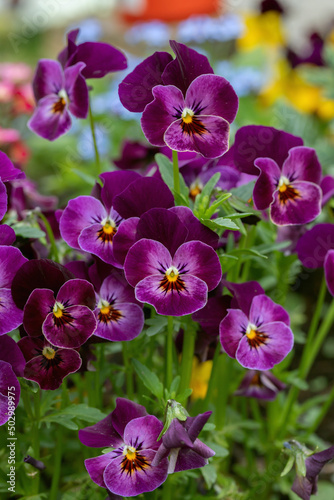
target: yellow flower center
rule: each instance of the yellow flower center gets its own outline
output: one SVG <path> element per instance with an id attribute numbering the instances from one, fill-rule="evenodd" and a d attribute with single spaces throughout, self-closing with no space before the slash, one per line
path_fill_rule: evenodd
<path id="1" fill-rule="evenodd" d="M 63 315 L 64 306 L 59 302 L 56 302 L 53 308 L 53 315 L 57 318 L 61 318 Z"/>
<path id="2" fill-rule="evenodd" d="M 103 226 L 103 232 L 108 235 L 114 233 L 116 225 L 115 225 L 114 221 L 107 221 Z"/>
<path id="3" fill-rule="evenodd" d="M 137 453 L 135 448 L 131 446 L 125 446 L 123 450 L 123 455 L 129 460 L 135 460 Z"/>
<path id="4" fill-rule="evenodd" d="M 183 111 L 181 116 L 184 123 L 188 123 L 186 124 L 192 123 L 193 119 L 194 113 L 190 108 L 185 108 Z"/>
<path id="5" fill-rule="evenodd" d="M 176 267 L 172 266 L 166 271 L 165 275 L 168 280 L 168 281 L 173 282 L 177 281 L 179 274 L 179 273 Z"/>
<path id="6" fill-rule="evenodd" d="M 45 358 L 49 360 L 54 359 L 55 355 L 56 355 L 56 351 L 52 348 L 49 346 L 45 346 L 43 349 L 42 354 Z"/>

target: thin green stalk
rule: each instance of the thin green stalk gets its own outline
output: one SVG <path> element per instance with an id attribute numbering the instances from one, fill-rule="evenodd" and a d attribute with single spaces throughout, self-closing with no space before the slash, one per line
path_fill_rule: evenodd
<path id="1" fill-rule="evenodd" d="M 319 426 L 323 420 L 334 401 L 334 386 L 333 386 L 328 396 L 328 397 L 322 407 L 319 414 L 312 425 L 308 428 L 307 432 L 306 437 L 308 437 L 317 430 Z"/>
<path id="2" fill-rule="evenodd" d="M 175 194 L 180 194 L 180 182 L 179 175 L 178 156 L 178 152 L 173 150 L 172 149 L 173 165 L 173 170 L 174 186 L 174 190 Z"/>
<path id="3" fill-rule="evenodd" d="M 133 371 L 132 365 L 131 365 L 130 361 L 128 345 L 128 342 L 124 341 L 122 344 L 123 360 L 125 369 L 126 381 L 126 387 L 127 397 L 131 400 L 133 399 L 134 393 Z"/>
<path id="4" fill-rule="evenodd" d="M 172 499 L 175 494 L 175 492 L 172 487 L 172 484 L 170 476 L 168 476 L 167 479 L 163 485 L 162 494 L 162 500 L 172 500 Z"/>
<path id="5" fill-rule="evenodd" d="M 220 354 L 221 350 L 221 346 L 220 342 L 218 342 L 214 355 L 212 364 L 212 368 L 207 391 L 205 398 L 203 402 L 203 411 L 206 411 L 209 407 L 210 402 L 212 398 L 213 392 L 217 385 L 216 381 L 218 370 L 218 361 Z"/>
<path id="6" fill-rule="evenodd" d="M 59 256 L 57 246 L 55 240 L 55 239 L 52 228 L 44 214 L 40 212 L 37 216 L 43 221 L 47 234 L 49 238 L 51 248 L 50 255 L 50 259 L 54 260 L 55 262 L 59 262 Z"/>
<path id="7" fill-rule="evenodd" d="M 62 426 L 59 424 L 56 433 L 56 442 L 54 454 L 54 470 L 53 470 L 51 486 L 49 500 L 57 500 L 59 490 L 60 490 L 59 484 L 61 475 L 62 454 L 63 450 L 63 433 L 64 431 Z M 67 406 L 68 398 L 66 379 L 62 384 L 62 396 L 61 407 L 65 408 Z"/>
<path id="8" fill-rule="evenodd" d="M 173 319 L 172 315 L 167 317 L 168 323 L 166 341 L 166 367 L 165 380 L 165 384 L 168 390 L 170 388 L 173 378 Z"/>
<path id="9" fill-rule="evenodd" d="M 217 387 L 216 410 L 216 426 L 217 430 L 221 430 L 225 423 L 227 401 L 228 401 L 230 381 L 233 380 L 232 372 L 233 366 L 232 359 L 225 355 L 221 355 L 218 360 L 218 376 Z"/>
<path id="10" fill-rule="evenodd" d="M 181 393 L 185 391 L 190 385 L 192 369 L 194 353 L 196 334 L 196 327 L 194 323 L 188 323 L 187 327 L 184 332 L 183 341 L 182 353 L 181 368 L 180 374 L 181 378 L 179 392 Z"/>
<path id="11" fill-rule="evenodd" d="M 91 131 L 93 142 L 95 154 L 95 159 L 97 171 L 98 176 L 101 172 L 101 166 L 99 152 L 98 152 L 96 136 L 95 130 L 94 119 L 90 103 L 89 104 L 89 119 Z"/>

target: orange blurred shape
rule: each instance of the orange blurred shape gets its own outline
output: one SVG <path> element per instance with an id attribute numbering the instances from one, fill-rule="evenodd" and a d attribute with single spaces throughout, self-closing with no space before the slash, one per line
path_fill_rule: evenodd
<path id="1" fill-rule="evenodd" d="M 130 22 L 156 20 L 160 20 L 168 22 L 184 20 L 192 15 L 209 14 L 220 14 L 222 10 L 223 0 L 169 0 L 165 2 L 160 0 L 140 0 L 135 8 L 127 10 L 123 7 L 122 11 L 122 15 L 125 21 Z"/>

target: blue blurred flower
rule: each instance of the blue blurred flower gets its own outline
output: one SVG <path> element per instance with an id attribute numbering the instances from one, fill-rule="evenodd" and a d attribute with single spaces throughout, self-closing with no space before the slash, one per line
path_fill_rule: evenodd
<path id="1" fill-rule="evenodd" d="M 152 47 L 163 47 L 167 45 L 171 36 L 171 32 L 169 26 L 164 23 L 160 21 L 152 21 L 145 23 L 139 23 L 135 25 L 125 33 L 125 40 L 130 44 L 136 45 L 135 44 L 143 42 Z"/>
<path id="2" fill-rule="evenodd" d="M 178 41 L 185 43 L 193 42 L 200 43 L 207 41 L 224 41 L 233 40 L 239 38 L 243 32 L 244 26 L 240 17 L 235 14 L 227 14 L 218 18 L 214 18 L 209 16 L 197 16 L 191 17 L 179 24 L 177 36 Z"/>
<path id="3" fill-rule="evenodd" d="M 238 96 L 241 97 L 254 93 L 259 93 L 265 82 L 265 77 L 263 72 L 257 68 L 249 67 L 237 67 L 228 61 L 221 61 L 215 65 L 215 73 L 226 78 L 230 82 Z"/>
<path id="4" fill-rule="evenodd" d="M 68 29 L 68 31 L 79 28 L 80 30 L 79 34 L 77 38 L 77 43 L 80 44 L 89 41 L 95 42 L 100 40 L 102 36 L 103 32 L 101 22 L 97 19 L 93 18 L 89 18 L 81 21 L 81 22 L 71 25 Z"/>

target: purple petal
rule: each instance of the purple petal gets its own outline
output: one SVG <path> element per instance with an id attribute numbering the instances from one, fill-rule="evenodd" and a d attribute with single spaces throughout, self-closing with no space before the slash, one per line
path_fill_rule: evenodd
<path id="1" fill-rule="evenodd" d="M 169 208 L 174 206 L 174 198 L 172 193 L 165 183 L 159 179 L 150 177 L 142 177 L 128 185 L 130 186 L 120 194 L 114 198 L 113 207 L 120 215 L 120 216 L 126 219 L 132 217 L 139 217 L 152 208 Z"/>
<path id="2" fill-rule="evenodd" d="M 333 197 L 334 193 L 334 178 L 330 175 L 326 175 L 328 176 L 324 176 L 321 182 L 320 186 L 322 190 L 323 195 L 322 198 L 322 206 L 323 206 Z"/>
<path id="3" fill-rule="evenodd" d="M 200 432 L 210 417 L 212 413 L 212 411 L 207 411 L 206 413 L 200 414 L 195 417 L 188 417 L 185 424 L 190 438 L 193 442 L 196 440 Z"/>
<path id="4" fill-rule="evenodd" d="M 82 230 L 90 225 L 95 224 L 97 220 L 101 221 L 108 216 L 101 202 L 90 196 L 80 196 L 69 201 L 67 206 L 63 212 L 59 224 L 61 235 L 67 244 L 73 248 L 80 250 L 80 246 L 78 242 L 78 239 Z"/>
<path id="5" fill-rule="evenodd" d="M 138 240 L 136 236 L 138 223 L 140 219 L 137 217 L 132 217 L 122 221 L 113 239 L 113 246 L 114 256 L 119 263 L 123 265 L 127 254 L 132 245 Z"/>
<path id="6" fill-rule="evenodd" d="M 16 376 L 10 364 L 4 361 L 0 361 L 0 426 L 6 423 L 11 416 L 13 416 L 9 414 L 9 409 L 11 410 L 13 403 L 13 409 L 17 407 L 19 402 L 20 396 L 20 385 Z"/>
<path id="7" fill-rule="evenodd" d="M 80 30 L 78 28 L 67 33 L 67 41 L 68 43 L 66 47 L 58 54 L 57 58 L 64 68 L 67 62 L 75 53 L 77 49 L 76 43 L 75 42 Z"/>
<path id="8" fill-rule="evenodd" d="M 308 223 L 314 220 L 321 212 L 322 191 L 318 185 L 304 181 L 297 181 L 292 184 L 292 187 L 298 195 L 294 198 L 282 199 L 279 191 L 274 192 L 274 200 L 270 208 L 270 216 L 273 223 L 277 225 L 299 225 Z"/>
<path id="9" fill-rule="evenodd" d="M 137 337 L 141 332 L 144 326 L 144 314 L 142 309 L 139 305 L 132 303 L 123 303 L 117 304 L 117 303 L 113 305 L 113 311 L 108 315 L 102 315 L 99 308 L 94 310 L 97 322 L 97 328 L 94 333 L 94 335 L 112 341 L 128 341 Z"/>
<path id="10" fill-rule="evenodd" d="M 0 291 L 0 336 L 10 332 L 21 325 L 23 320 L 23 313 L 15 304 L 12 298 L 11 291 L 10 289 L 2 288 Z"/>
<path id="11" fill-rule="evenodd" d="M 25 173 L 21 170 L 15 167 L 11 161 L 8 157 L 4 152 L 0 151 L 0 177 L 3 182 L 6 182 L 17 179 L 25 179 Z"/>
<path id="12" fill-rule="evenodd" d="M 159 487 L 167 478 L 168 460 L 165 459 L 160 462 L 159 466 L 153 467 L 150 465 L 155 455 L 155 451 L 151 450 L 145 450 L 139 453 L 144 459 L 147 464 L 142 471 L 139 467 L 133 472 L 131 474 L 122 472 L 122 461 L 125 459 L 123 455 L 112 460 L 106 468 L 103 476 L 105 484 L 112 493 L 127 497 L 138 495 L 142 493 L 152 491 Z"/>
<path id="13" fill-rule="evenodd" d="M 100 288 L 99 295 L 102 299 L 108 300 L 108 298 L 114 302 L 112 303 L 118 304 L 126 302 L 131 302 L 136 303 L 133 288 L 129 286 L 124 277 L 119 277 L 114 275 L 110 275 L 104 279 L 102 284 Z"/>
<path id="14" fill-rule="evenodd" d="M 288 157 L 284 162 L 281 173 L 289 179 L 308 181 L 316 184 L 320 184 L 322 172 L 321 166 L 317 157 L 315 150 L 311 148 L 301 146 L 290 149 Z"/>
<path id="15" fill-rule="evenodd" d="M 144 450 L 148 449 L 157 450 L 160 444 L 157 439 L 163 428 L 162 422 L 155 417 L 156 416 L 149 415 L 131 420 L 126 426 L 124 432 L 124 440 L 125 444 L 136 447 L 140 445 L 140 449 Z"/>
<path id="16" fill-rule="evenodd" d="M 191 449 L 181 449 L 178 454 L 178 455 L 174 472 L 177 472 L 199 468 L 205 466 L 208 462 L 208 460 L 197 453 Z"/>
<path id="17" fill-rule="evenodd" d="M 305 460 L 307 472 L 306 476 L 310 481 L 314 481 L 319 474 L 323 468 L 325 464 L 334 458 L 334 445 L 324 450 L 316 453 L 312 455 Z"/>
<path id="18" fill-rule="evenodd" d="M 28 127 L 34 132 L 42 137 L 51 141 L 66 133 L 71 128 L 71 118 L 69 113 L 65 107 L 61 112 L 53 110 L 55 106 L 59 101 L 59 97 L 55 95 L 50 95 L 40 99 L 32 117 L 31 118 L 28 123 Z"/>
<path id="19" fill-rule="evenodd" d="M 115 197 L 121 193 L 133 182 L 139 179 L 141 179 L 141 175 L 135 172 L 125 172 L 113 171 L 111 172 L 105 172 L 99 176 L 103 182 L 103 186 L 101 190 L 101 200 L 107 211 L 111 212 L 110 211 L 113 205 L 113 201 Z"/>
<path id="20" fill-rule="evenodd" d="M 64 72 L 65 78 L 65 88 L 68 96 L 69 102 L 69 111 L 75 116 L 82 119 L 87 118 L 89 106 L 89 99 L 88 90 L 85 79 L 82 73 L 85 67 L 83 63 L 79 62 L 73 66 L 66 68 Z"/>
<path id="21" fill-rule="evenodd" d="M 16 238 L 15 231 L 9 226 L 5 224 L 1 224 L 3 225 L 0 225 L 0 245 L 4 245 L 9 246 L 13 244 Z M 0 219 L 1 217 L 1 200 L 0 202 Z M 1 189 L 1 185 L 2 183 L 0 181 L 0 191 Z M 1 199 L 1 191 L 0 193 L 0 201 Z"/>
<path id="22" fill-rule="evenodd" d="M 147 140 L 154 146 L 164 146 L 166 140 L 164 135 L 169 126 L 175 121 L 176 110 L 183 110 L 185 107 L 185 102 L 181 90 L 174 86 L 166 86 L 158 85 L 152 89 L 154 100 L 147 105 L 143 113 L 141 120 L 141 124 L 143 132 Z M 186 148 L 180 151 L 184 151 L 188 149 Z M 180 131 L 182 132 L 181 126 Z"/>
<path id="23" fill-rule="evenodd" d="M 264 323 L 278 322 L 277 321 L 285 323 L 288 327 L 290 324 L 290 318 L 288 314 L 284 308 L 280 305 L 273 302 L 268 296 L 264 295 L 256 295 L 253 299 L 249 314 L 249 318 L 250 322 L 258 326 Z"/>
<path id="24" fill-rule="evenodd" d="M 136 297 L 139 301 L 148 303 L 154 306 L 158 314 L 174 316 L 181 316 L 192 313 L 204 307 L 207 301 L 208 288 L 205 282 L 195 276 L 189 275 L 182 276 L 184 287 L 180 292 L 174 289 L 170 289 L 166 292 L 161 284 L 163 277 L 161 274 L 146 277 L 137 284 L 135 290 Z"/>
<path id="25" fill-rule="evenodd" d="M 284 389 L 285 385 L 281 382 L 268 371 L 264 372 L 253 370 L 248 370 L 241 383 L 238 389 L 234 394 L 234 395 L 254 398 L 272 401 L 276 398 L 278 392 Z"/>
<path id="26" fill-rule="evenodd" d="M 162 440 L 165 447 L 169 449 L 176 448 L 184 447 L 188 447 L 193 448 L 193 442 L 190 438 L 186 429 L 182 423 L 176 418 L 174 418 L 165 434 L 163 436 Z"/>
<path id="27" fill-rule="evenodd" d="M 159 269 L 163 266 L 167 269 L 171 266 L 172 258 L 168 250 L 159 242 L 153 240 L 143 239 L 134 244 L 129 251 L 126 258 L 124 266 L 124 270 L 127 281 L 133 286 L 136 286 L 138 282 L 151 275 L 155 275 L 159 274 Z"/>
<path id="28" fill-rule="evenodd" d="M 12 285 L 12 293 L 14 301 L 19 308 L 23 309 L 32 291 L 36 288 L 40 288 L 51 289 L 56 295 L 65 281 L 75 278 L 73 274 L 63 266 L 48 259 L 35 259 L 24 263 L 15 274 Z M 1 256 L 1 249 L 0 251 L 0 258 Z"/>
<path id="29" fill-rule="evenodd" d="M 241 310 L 237 309 L 230 309 L 224 319 L 221 321 L 219 329 L 220 333 L 220 341 L 225 351 L 230 357 L 235 358 L 238 347 L 240 342 L 243 337 L 248 325 L 248 319 L 246 315 Z"/>
<path id="30" fill-rule="evenodd" d="M 119 86 L 119 95 L 121 102 L 125 108 L 132 112 L 140 112 L 144 111 L 146 105 L 152 101 L 153 99 L 152 89 L 158 85 L 163 84 L 161 76 L 164 69 L 172 60 L 172 56 L 166 52 L 156 52 L 147 58 L 135 68 L 132 72 L 127 75 Z"/>
<path id="31" fill-rule="evenodd" d="M 219 239 L 218 235 L 200 222 L 197 217 L 195 217 L 191 209 L 187 207 L 181 206 L 177 206 L 169 209 L 169 211 L 176 214 L 179 219 L 185 226 L 188 230 L 188 235 L 185 241 L 190 241 L 197 240 L 201 241 L 214 248 L 217 248 Z"/>
<path id="32" fill-rule="evenodd" d="M 46 289 L 35 289 L 29 297 L 24 309 L 23 323 L 26 331 L 30 336 L 38 336 L 42 335 L 42 326 L 45 319 L 52 309 L 55 303 L 55 297 L 53 291 Z"/>
<path id="33" fill-rule="evenodd" d="M 87 227 L 82 230 L 78 239 L 79 244 L 81 249 L 94 255 L 98 256 L 103 261 L 116 267 L 122 267 L 114 256 L 113 247 L 113 240 L 108 238 L 104 239 L 103 225 L 97 223 L 91 225 Z"/>
<path id="34" fill-rule="evenodd" d="M 77 348 L 84 344 L 87 340 L 94 332 L 97 326 L 94 314 L 90 309 L 85 306 L 75 306 L 77 305 L 64 308 L 64 319 L 58 327 L 53 313 L 48 314 L 43 324 L 43 333 L 48 341 L 54 346 L 66 348 Z"/>
<path id="35" fill-rule="evenodd" d="M 13 280 L 15 276 L 18 271 L 28 260 L 22 254 L 20 250 L 14 247 L 10 247 L 3 245 L 5 246 L 0 246 L 0 288 L 10 288 Z"/>
<path id="36" fill-rule="evenodd" d="M 188 273 L 197 277 L 206 283 L 209 291 L 213 290 L 220 282 L 222 275 L 221 266 L 216 252 L 208 245 L 199 241 L 191 241 L 186 243 L 185 243 L 178 249 L 173 258 L 173 265 L 180 269 L 185 263 L 185 271 Z"/>
<path id="37" fill-rule="evenodd" d="M 143 406 L 123 398 L 118 397 L 116 400 L 116 407 L 112 414 L 112 422 L 113 426 L 118 433 L 123 438 L 125 428 L 130 421 L 147 415 L 147 411 Z"/>
<path id="38" fill-rule="evenodd" d="M 200 127 L 200 132 L 192 131 L 189 133 L 183 131 L 183 120 L 181 119 L 172 122 L 167 129 L 164 135 L 164 142 L 172 149 L 178 151 L 191 151 L 199 153 L 206 158 L 218 158 L 228 150 L 229 132 L 229 123 L 223 118 L 216 116 L 208 116 L 200 115 L 195 123 Z"/>
<path id="39" fill-rule="evenodd" d="M 58 94 L 59 90 L 64 89 L 64 77 L 62 68 L 60 63 L 57 61 L 46 59 L 41 59 L 38 63 L 34 77 L 33 82 L 33 88 L 34 94 L 36 101 L 38 101 L 46 96 L 53 94 Z"/>
<path id="40" fill-rule="evenodd" d="M 313 269 L 323 266 L 326 255 L 329 250 L 334 249 L 334 224 L 318 224 L 301 236 L 297 244 L 296 249 L 299 259 L 305 267 Z"/>
<path id="41" fill-rule="evenodd" d="M 298 137 L 271 127 L 252 125 L 240 127 L 235 136 L 234 159 L 235 165 L 242 171 L 254 175 L 258 175 L 258 169 L 254 167 L 254 161 L 258 158 L 263 157 L 273 159 L 281 168 L 288 155 L 289 150 L 294 147 L 303 145 L 303 140 Z"/>
<path id="42" fill-rule="evenodd" d="M 7 335 L 0 336 L 0 360 L 6 362 L 10 364 L 16 376 L 23 376 L 23 371 L 26 363 L 23 355 L 20 349 L 15 341 L 11 337 Z"/>
<path id="43" fill-rule="evenodd" d="M 97 457 L 91 458 L 85 460 L 85 467 L 93 482 L 104 488 L 107 487 L 104 481 L 103 477 L 106 467 L 110 464 L 112 459 L 114 459 L 114 452 L 110 452 Z"/>
<path id="44" fill-rule="evenodd" d="M 82 305 L 86 306 L 91 309 L 95 309 L 95 293 L 93 285 L 87 281 L 83 279 L 75 279 L 67 281 L 63 284 L 58 293 L 56 300 L 64 304 L 71 305 Z"/>
<path id="45" fill-rule="evenodd" d="M 210 74 L 203 74 L 195 79 L 188 88 L 185 99 L 185 105 L 191 109 L 194 103 L 199 103 L 201 110 L 201 115 L 211 115 L 223 118 L 230 123 L 234 120 L 238 109 L 238 98 L 233 88 L 227 80 L 221 76 Z"/>
<path id="46" fill-rule="evenodd" d="M 97 423 L 93 425 L 80 430 L 79 431 L 79 439 L 85 446 L 92 447 L 117 447 L 122 446 L 123 440 L 118 433 L 114 428 L 112 422 L 112 412 L 109 415 Z"/>
<path id="47" fill-rule="evenodd" d="M 259 210 L 264 210 L 269 207 L 273 200 L 273 194 L 277 187 L 281 176 L 281 172 L 276 162 L 269 158 L 260 158 L 255 161 L 256 168 L 257 166 L 260 170 L 260 173 L 254 187 L 253 194 L 254 203 L 255 207 Z"/>
<path id="48" fill-rule="evenodd" d="M 81 74 L 86 78 L 102 78 L 108 73 L 126 69 L 127 65 L 127 60 L 123 53 L 114 47 L 106 43 L 100 42 L 85 42 L 78 45 L 74 56 L 71 60 L 71 66 L 76 62 L 82 61 L 86 65 Z"/>
<path id="49" fill-rule="evenodd" d="M 209 458 L 215 455 L 215 452 L 201 441 L 198 439 L 196 439 L 193 444 L 193 446 L 192 450 L 204 458 Z"/>
<path id="50" fill-rule="evenodd" d="M 328 289 L 330 293 L 334 296 L 334 249 L 328 251 L 326 256 L 325 258 L 324 265 L 325 277 Z"/>
<path id="51" fill-rule="evenodd" d="M 232 308 L 241 309 L 246 315 L 248 317 L 253 298 L 257 295 L 265 294 L 264 290 L 259 283 L 255 281 L 251 281 L 240 284 L 229 282 L 223 280 L 223 284 L 233 295 L 231 303 Z"/>
<path id="52" fill-rule="evenodd" d="M 205 307 L 199 311 L 193 314 L 192 319 L 200 324 L 201 328 L 209 335 L 218 336 L 219 332 L 219 325 L 222 320 L 227 314 L 227 309 L 231 307 L 231 297 L 226 295 L 225 296 L 213 297 L 209 297 L 207 303 Z"/>
<path id="53" fill-rule="evenodd" d="M 7 211 L 8 206 L 7 199 L 7 193 L 5 185 L 0 178 L 0 220 L 2 220 L 5 215 Z M 15 232 L 14 235 L 15 237 Z"/>
<path id="54" fill-rule="evenodd" d="M 180 89 L 183 93 L 185 95 L 188 88 L 192 81 L 200 75 L 213 73 L 213 70 L 206 56 L 203 55 L 185 45 L 172 40 L 171 39 L 170 45 L 177 57 L 167 65 L 162 75 L 162 78 L 164 85 L 174 85 Z"/>
<path id="55" fill-rule="evenodd" d="M 247 335 L 244 335 L 240 341 L 235 357 L 240 364 L 246 368 L 258 370 L 269 370 L 276 364 L 280 363 L 287 355 L 291 350 L 293 346 L 293 335 L 291 329 L 284 323 L 277 322 L 261 325 L 261 332 L 265 333 L 268 337 L 265 343 L 257 347 L 251 347 L 248 340 Z"/>

